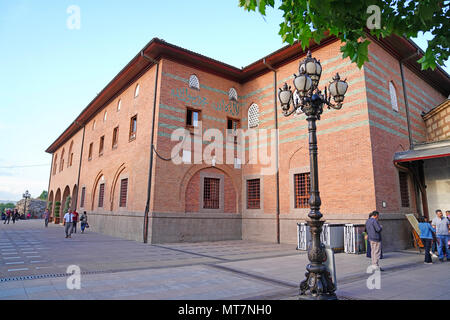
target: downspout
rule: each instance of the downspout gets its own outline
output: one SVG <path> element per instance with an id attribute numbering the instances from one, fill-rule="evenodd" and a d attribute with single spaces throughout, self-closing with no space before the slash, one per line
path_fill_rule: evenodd
<path id="1" fill-rule="evenodd" d="M 401 74 L 402 85 L 404 98 L 405 108 L 407 121 L 407 125 L 409 142 L 409 149 L 413 151 L 414 148 L 411 129 L 410 127 L 409 106 L 407 96 L 406 86 L 403 69 L 403 63 L 419 54 L 419 50 L 413 54 L 400 60 L 399 61 L 400 70 Z"/>
<path id="2" fill-rule="evenodd" d="M 50 173 L 48 187 L 47 193 L 48 191 L 47 200 L 47 207 L 48 209 L 48 205 L 50 193 L 50 189 L 51 181 L 52 171 L 54 163 L 54 153 L 52 153 L 52 159 L 50 169 Z M 53 203 L 52 205 L 52 211 L 53 209 Z M 50 216 L 52 213 L 53 212 L 50 212 Z"/>
<path id="3" fill-rule="evenodd" d="M 409 143 L 409 150 L 414 150 L 414 146 L 412 136 L 410 121 L 409 110 L 409 106 L 407 96 L 406 84 L 405 81 L 403 67 L 403 63 L 408 60 L 420 54 L 418 49 L 416 52 L 398 61 L 399 62 L 402 84 L 404 99 L 405 107 L 407 122 L 408 135 Z M 428 207 L 426 195 L 426 191 L 423 185 L 420 180 L 413 171 L 398 164 L 394 162 L 394 165 L 398 168 L 406 169 L 413 177 L 415 183 L 418 185 L 422 195 L 422 202 L 423 212 L 426 217 L 428 217 Z"/>
<path id="4" fill-rule="evenodd" d="M 77 192 L 75 200 L 75 207 L 74 205 L 75 211 L 77 208 L 77 204 L 79 191 L 80 189 L 80 184 L 79 186 L 80 180 L 81 168 L 83 153 L 84 146 L 85 130 L 85 124 L 83 127 L 83 131 L 81 148 L 80 157 L 78 174 L 77 183 Z M 74 122 L 80 127 L 81 129 L 81 125 L 78 122 Z"/>
<path id="5" fill-rule="evenodd" d="M 152 128 L 151 132 L 150 155 L 150 159 L 148 181 L 148 188 L 146 205 L 144 215 L 143 243 L 148 243 L 148 235 L 149 213 L 150 202 L 152 187 L 152 182 L 153 160 L 154 138 L 154 133 L 156 112 L 157 92 L 157 88 L 159 73 L 159 61 L 155 60 L 149 56 L 145 55 L 143 51 L 141 51 L 141 56 L 156 65 L 156 71 L 154 93 L 154 104 L 153 109 Z"/>
<path id="6" fill-rule="evenodd" d="M 280 244 L 280 200 L 279 177 L 279 146 L 278 127 L 277 104 L 277 71 L 273 67 L 266 63 L 265 57 L 263 60 L 263 64 L 274 73 L 274 116 L 275 122 L 276 138 L 275 142 L 276 146 L 276 215 L 277 237 L 277 243 Z"/>

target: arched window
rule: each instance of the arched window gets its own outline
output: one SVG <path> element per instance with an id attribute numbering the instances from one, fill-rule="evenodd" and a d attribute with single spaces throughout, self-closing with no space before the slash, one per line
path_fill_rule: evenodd
<path id="1" fill-rule="evenodd" d="M 135 93 L 134 97 L 137 98 L 139 95 L 140 86 L 138 83 L 135 89 Z"/>
<path id="2" fill-rule="evenodd" d="M 55 157 L 53 167 L 53 175 L 55 175 L 57 170 L 57 166 L 58 154 L 55 154 Z"/>
<path id="3" fill-rule="evenodd" d="M 71 167 L 72 166 L 73 158 L 73 140 L 70 145 L 68 156 L 68 160 L 67 167 Z"/>
<path id="4" fill-rule="evenodd" d="M 117 111 L 120 111 L 121 107 L 121 100 L 119 99 L 117 106 Z"/>
<path id="5" fill-rule="evenodd" d="M 259 108 L 257 104 L 252 104 L 248 110 L 248 128 L 251 128 L 258 127 L 259 123 Z"/>
<path id="6" fill-rule="evenodd" d="M 103 122 L 104 120 L 104 123 L 107 119 L 107 111 L 105 111 L 104 116 Z"/>
<path id="7" fill-rule="evenodd" d="M 398 106 L 396 92 L 395 88 L 391 80 L 389 83 L 389 88 L 391 104 L 393 110 L 397 112 L 399 111 Z"/>
<path id="8" fill-rule="evenodd" d="M 189 87 L 195 89 L 199 90 L 200 88 L 198 77 L 195 75 L 191 75 L 189 79 Z"/>
<path id="9" fill-rule="evenodd" d="M 60 172 L 63 171 L 64 167 L 64 161 L 65 149 L 63 148 L 60 161 L 60 168 L 59 170 Z"/>
<path id="10" fill-rule="evenodd" d="M 236 101 L 238 101 L 238 97 L 237 92 L 234 88 L 231 88 L 229 91 L 229 100 Z"/>

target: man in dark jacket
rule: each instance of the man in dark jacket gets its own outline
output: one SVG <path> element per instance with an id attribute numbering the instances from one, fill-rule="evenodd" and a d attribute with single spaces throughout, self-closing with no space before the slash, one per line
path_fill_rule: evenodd
<path id="1" fill-rule="evenodd" d="M 368 238 L 371 248 L 372 265 L 380 269 L 381 272 L 383 269 L 379 267 L 379 261 L 381 254 L 381 236 L 382 226 L 378 223 L 379 213 L 380 212 L 374 211 L 369 215 L 369 218 L 366 223 L 366 229 L 368 234 Z"/>

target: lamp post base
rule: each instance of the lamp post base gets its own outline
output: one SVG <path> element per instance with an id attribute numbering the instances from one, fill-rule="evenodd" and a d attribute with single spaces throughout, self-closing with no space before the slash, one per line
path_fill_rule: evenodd
<path id="1" fill-rule="evenodd" d="M 300 283 L 299 298 L 311 300 L 337 300 L 335 293 L 336 288 L 332 281 L 331 275 L 324 263 L 327 258 L 325 251 L 325 246 L 320 241 L 320 235 L 324 221 L 315 219 L 308 222 L 311 232 L 313 241 L 311 246 L 308 251 L 308 256 L 310 263 L 306 266 L 307 271 L 305 274 L 306 279 Z"/>

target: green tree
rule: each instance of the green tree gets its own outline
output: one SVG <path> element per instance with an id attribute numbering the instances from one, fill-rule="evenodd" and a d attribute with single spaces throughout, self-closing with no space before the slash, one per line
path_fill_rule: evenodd
<path id="1" fill-rule="evenodd" d="M 44 190 L 38 198 L 42 200 L 47 200 L 48 198 L 48 192 Z"/>
<path id="2" fill-rule="evenodd" d="M 15 208 L 15 204 L 13 203 L 0 203 L 0 212 L 2 212 L 7 209 L 10 208 L 8 209 L 13 209 Z"/>
<path id="3" fill-rule="evenodd" d="M 418 60 L 423 69 L 435 69 L 437 64 L 443 65 L 449 56 L 450 38 L 450 1 L 434 0 L 331 0 L 277 0 L 280 4 L 278 9 L 282 11 L 284 20 L 280 25 L 279 33 L 284 42 L 291 44 L 299 40 L 304 51 L 308 46 L 311 39 L 318 43 L 325 37 L 327 32 L 339 38 L 343 44 L 341 50 L 344 58 L 348 57 L 360 67 L 368 60 L 368 46 L 370 42 L 367 36 L 367 32 L 378 38 L 385 37 L 393 34 L 410 38 L 417 37 L 420 32 L 431 32 L 433 39 L 429 40 L 427 49 L 422 58 Z M 267 7 L 275 8 L 275 0 L 239 0 L 239 6 L 248 11 L 257 11 L 265 16 Z M 379 16 L 379 24 L 375 24 Z"/>

